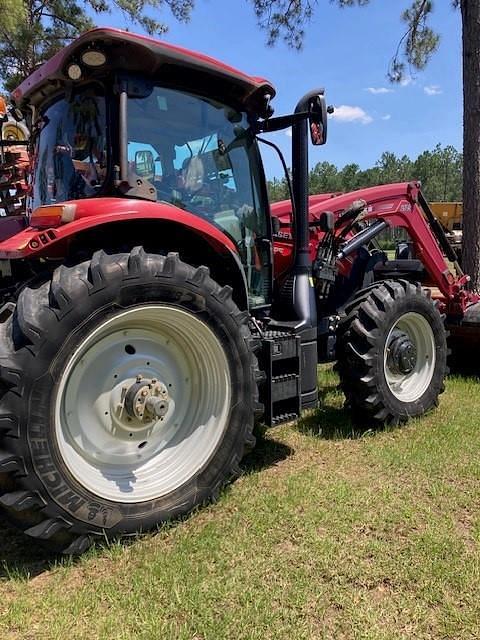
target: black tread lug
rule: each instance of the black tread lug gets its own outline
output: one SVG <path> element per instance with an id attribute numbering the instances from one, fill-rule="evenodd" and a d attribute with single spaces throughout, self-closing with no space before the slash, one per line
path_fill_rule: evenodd
<path id="1" fill-rule="evenodd" d="M 4 507 L 20 512 L 30 509 L 39 509 L 47 505 L 46 503 L 37 492 L 32 492 L 20 490 L 7 493 L 0 497 L 0 504 Z"/>
<path id="2" fill-rule="evenodd" d="M 210 276 L 210 271 L 208 267 L 204 266 L 199 266 L 195 271 L 190 281 L 194 284 L 198 286 L 204 285 L 206 281 Z"/>
<path id="3" fill-rule="evenodd" d="M 69 270 L 64 266 L 62 265 L 56 269 L 53 274 L 50 286 L 50 301 L 51 305 L 57 308 L 63 313 L 67 312 L 72 307 L 72 300 L 67 291 L 66 284 L 68 287 L 69 281 Z"/>
<path id="4" fill-rule="evenodd" d="M 9 414 L 0 415 L 0 434 L 3 435 L 16 438 L 19 438 L 19 426 L 17 417 L 13 415 Z M 1 369 L 0 371 L 0 377 L 1 375 Z"/>
<path id="5" fill-rule="evenodd" d="M 72 543 L 62 550 L 62 555 L 73 556 L 77 556 L 81 555 L 90 548 L 93 543 L 92 538 L 87 535 L 83 535 L 85 536 L 80 536 L 71 542 Z"/>
<path id="6" fill-rule="evenodd" d="M 15 316 L 19 327 L 25 339 L 24 344 L 30 344 L 34 345 L 38 348 L 43 340 L 41 330 L 35 323 L 38 316 L 39 306 L 32 300 L 31 289 L 25 288 L 19 296 L 15 312 Z"/>
<path id="7" fill-rule="evenodd" d="M 216 295 L 217 299 L 224 303 L 228 301 L 232 298 L 233 289 L 230 285 L 226 285 L 221 288 L 221 289 Z"/>
<path id="8" fill-rule="evenodd" d="M 8 364 L 2 364 L 0 367 L 0 380 L 13 390 L 16 394 L 21 396 L 23 393 L 23 374 L 22 370 L 12 365 Z"/>
<path id="9" fill-rule="evenodd" d="M 231 480 L 234 480 L 238 478 L 242 475 L 242 470 L 239 463 L 238 458 L 235 456 L 232 460 L 230 465 L 231 473 Z"/>
<path id="10" fill-rule="evenodd" d="M 250 317 L 248 310 L 243 310 L 245 311 L 240 311 L 234 314 L 234 319 L 238 326 L 240 326 L 245 325 Z"/>
<path id="11" fill-rule="evenodd" d="M 264 384 L 267 378 L 265 372 L 258 369 L 256 369 L 254 373 L 255 379 L 257 385 L 261 385 Z"/>
<path id="12" fill-rule="evenodd" d="M 26 471 L 24 463 L 22 458 L 11 453 L 6 451 L 0 450 L 0 473 L 11 473 L 13 472 L 17 475 L 26 475 Z"/>
<path id="13" fill-rule="evenodd" d="M 69 525 L 66 521 L 61 518 L 54 518 L 44 520 L 38 524 L 25 530 L 24 533 L 29 536 L 40 539 L 47 540 L 51 538 L 60 531 L 68 529 Z"/>
<path id="14" fill-rule="evenodd" d="M 261 350 L 262 346 L 262 344 L 261 339 L 253 337 L 252 337 L 248 339 L 249 343 L 250 350 L 255 354 L 256 354 Z"/>
<path id="15" fill-rule="evenodd" d="M 107 255 L 103 250 L 101 250 L 94 253 L 90 261 L 88 271 L 88 279 L 91 284 L 91 292 L 97 291 L 106 287 L 106 278 L 103 267 L 104 260 Z"/>
<path id="16" fill-rule="evenodd" d="M 142 271 L 146 262 L 147 256 L 142 246 L 137 246 L 132 249 L 128 257 L 127 266 L 129 275 L 139 275 Z"/>
<path id="17" fill-rule="evenodd" d="M 245 442 L 245 449 L 247 452 L 252 450 L 255 447 L 256 443 L 256 437 L 252 434 L 250 433 L 246 435 Z"/>
<path id="18" fill-rule="evenodd" d="M 166 257 L 164 262 L 162 274 L 165 275 L 173 275 L 178 268 L 180 261 L 178 253 L 174 252 L 169 252 Z"/>

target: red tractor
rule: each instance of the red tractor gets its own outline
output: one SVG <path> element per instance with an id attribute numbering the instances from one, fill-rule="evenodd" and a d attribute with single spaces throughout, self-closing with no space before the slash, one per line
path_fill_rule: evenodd
<path id="1" fill-rule="evenodd" d="M 443 311 L 460 324 L 478 299 L 465 291 L 466 277 L 450 273 L 441 250 L 448 252 L 417 187 L 404 185 L 395 198 L 366 206 L 346 196 L 324 201 L 317 196 L 308 212 L 308 143 L 325 144 L 328 116 L 322 89 L 306 93 L 290 116 L 274 117 L 271 102 L 276 92 L 268 81 L 246 75 L 208 57 L 144 37 L 109 29 L 98 29 L 84 34 L 29 77 L 13 94 L 14 107 L 24 115 L 31 131 L 31 187 L 26 216 L 14 229 L 5 218 L 0 229 L 1 308 L 0 313 L 0 503 L 12 521 L 28 534 L 68 553 L 81 553 L 95 538 L 129 534 L 154 527 L 216 497 L 224 482 L 240 473 L 240 460 L 255 444 L 253 430 L 256 419 L 271 425 L 297 418 L 302 410 L 317 406 L 317 352 L 333 356 L 334 342 L 343 386 L 353 411 L 369 422 L 399 422 L 433 408 L 443 387 L 447 353 Z M 289 217 L 271 216 L 257 135 L 292 126 L 292 202 L 272 209 Z M 387 225 L 406 226 L 414 241 L 396 261 L 378 260 L 371 246 L 374 236 Z M 441 291 L 440 305 L 427 294 L 428 278 Z"/>

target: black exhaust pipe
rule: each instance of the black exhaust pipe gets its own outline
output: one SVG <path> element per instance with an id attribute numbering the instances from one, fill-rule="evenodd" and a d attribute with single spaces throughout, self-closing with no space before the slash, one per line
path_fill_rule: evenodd
<path id="1" fill-rule="evenodd" d="M 295 232 L 295 252 L 293 268 L 290 276 L 292 289 L 292 309 L 296 322 L 296 331 L 301 335 L 302 347 L 302 408 L 315 407 L 317 402 L 317 311 L 315 293 L 312 277 L 312 267 L 309 252 L 309 208 L 308 204 L 309 188 L 308 181 L 309 175 L 308 156 L 309 134 L 309 116 L 312 102 L 319 94 L 323 94 L 323 89 L 309 91 L 299 101 L 295 110 L 295 114 L 305 114 L 305 117 L 300 119 L 292 125 L 292 181 L 295 218 L 294 222 Z"/>
<path id="2" fill-rule="evenodd" d="M 311 328 L 316 330 L 317 324 L 317 314 L 315 296 L 312 280 L 312 269 L 309 252 L 309 232 L 308 203 L 309 189 L 308 180 L 309 176 L 308 155 L 309 133 L 309 118 L 312 102 L 325 92 L 322 88 L 309 91 L 299 101 L 295 109 L 295 114 L 305 114 L 304 118 L 297 120 L 292 127 L 292 181 L 295 217 L 295 251 L 294 262 L 291 275 L 293 279 L 293 294 L 292 305 L 294 313 L 300 324 L 306 329 Z"/>

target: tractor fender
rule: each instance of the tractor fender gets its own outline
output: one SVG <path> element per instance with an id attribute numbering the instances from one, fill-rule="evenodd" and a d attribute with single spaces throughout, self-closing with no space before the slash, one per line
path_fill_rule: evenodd
<path id="1" fill-rule="evenodd" d="M 232 280 L 231 285 L 238 290 L 236 296 L 246 309 L 247 285 L 245 273 L 235 243 L 222 229 L 206 219 L 170 204 L 121 198 L 93 198 L 62 203 L 75 206 L 72 221 L 58 225 L 58 219 L 52 218 L 51 210 L 45 209 L 45 216 L 40 215 L 42 208 L 37 209 L 26 228 L 0 242 L 0 260 L 39 258 L 60 258 L 70 255 L 74 246 L 81 244 L 86 247 L 86 237 L 90 242 L 107 243 L 105 247 L 110 247 L 113 237 L 127 243 L 137 234 L 141 243 L 150 244 L 154 241 L 158 247 L 174 251 L 179 249 L 169 241 L 169 232 L 173 232 L 176 238 L 188 237 L 193 252 L 198 255 L 206 251 L 208 255 L 203 263 L 210 267 L 213 260 L 224 270 L 226 266 Z M 102 248 L 93 245 L 91 249 Z"/>

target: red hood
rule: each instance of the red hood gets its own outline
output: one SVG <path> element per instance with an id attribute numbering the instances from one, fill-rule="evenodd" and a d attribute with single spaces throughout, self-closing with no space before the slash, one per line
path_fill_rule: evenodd
<path id="1" fill-rule="evenodd" d="M 286 223 L 284 224 L 290 223 L 290 218 L 292 209 L 291 200 L 284 200 L 278 202 L 272 203 L 270 207 L 271 213 L 274 216 L 280 219 L 280 221 Z M 309 212 L 314 206 L 341 195 L 341 192 L 333 192 L 331 193 L 316 194 L 309 197 Z"/>

